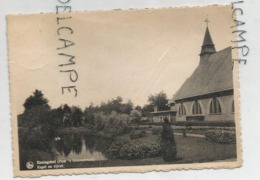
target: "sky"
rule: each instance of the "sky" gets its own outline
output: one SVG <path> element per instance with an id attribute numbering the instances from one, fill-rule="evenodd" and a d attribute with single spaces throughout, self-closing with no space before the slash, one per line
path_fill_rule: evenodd
<path id="1" fill-rule="evenodd" d="M 164 91 L 170 100 L 183 83 L 192 73 L 199 64 L 199 55 L 206 28 L 205 18 L 209 19 L 209 29 L 217 51 L 221 50 L 231 45 L 234 36 L 230 27 L 233 25 L 231 6 L 208 6 L 210 7 L 149 9 L 137 10 L 124 10 L 81 12 L 60 15 L 52 14 L 46 14 L 15 16 L 8 16 L 8 33 L 11 98 L 12 107 L 18 114 L 23 112 L 23 104 L 25 100 L 36 89 L 41 90 L 49 102 L 50 106 L 54 108 L 66 103 L 70 105 L 77 105 L 83 108 L 87 106 L 92 102 L 96 105 L 121 95 L 124 101 L 130 100 L 136 105 L 143 105 L 147 103 L 148 96 Z M 76 65 L 59 68 L 59 64 L 66 62 L 64 57 L 57 54 L 65 53 L 75 56 Z M 61 94 L 61 86 L 77 86 L 78 94 L 76 98 L 73 93 Z M 70 82 L 68 73 L 63 73 L 59 70 L 76 70 L 78 74 L 78 81 Z M 64 38 L 72 41 L 76 44 L 64 49 L 56 50 L 63 45 L 59 38 Z M 61 36 L 57 36 L 57 29 L 63 26 L 69 27 L 73 30 L 73 34 L 63 31 Z M 56 17 L 73 17 L 57 24 Z"/>

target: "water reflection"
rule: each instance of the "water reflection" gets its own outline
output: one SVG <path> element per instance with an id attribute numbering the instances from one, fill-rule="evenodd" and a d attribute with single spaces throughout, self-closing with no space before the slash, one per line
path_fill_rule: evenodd
<path id="1" fill-rule="evenodd" d="M 76 159 L 86 159 L 90 161 L 94 161 L 107 160 L 104 153 L 106 149 L 107 145 L 106 141 L 101 139 L 94 136 L 84 135 L 77 133 L 73 133 L 75 134 L 58 134 L 59 138 L 60 139 L 55 142 L 55 146 L 57 153 L 55 153 L 55 156 L 57 160 L 64 160 L 71 159 L 69 160 Z"/>

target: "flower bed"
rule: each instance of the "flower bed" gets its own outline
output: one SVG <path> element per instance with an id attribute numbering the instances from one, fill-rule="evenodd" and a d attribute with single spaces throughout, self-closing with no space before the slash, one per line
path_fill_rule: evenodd
<path id="1" fill-rule="evenodd" d="M 129 159 L 127 160 L 143 158 L 154 157 L 159 156 L 161 152 L 161 148 L 159 144 L 157 143 L 155 143 L 145 142 L 139 139 L 136 139 L 131 141 L 123 140 L 114 142 L 106 152 L 106 154 L 109 158 L 116 159 Z"/>
<path id="2" fill-rule="evenodd" d="M 162 128 L 160 127 L 153 127 L 151 131 L 153 135 L 160 135 L 161 133 Z"/>
<path id="3" fill-rule="evenodd" d="M 234 129 L 228 129 L 230 130 L 224 129 L 215 129 L 213 130 L 207 130 L 205 133 L 206 140 L 219 143 L 228 144 L 235 144 L 236 142 L 236 134 Z"/>
<path id="4" fill-rule="evenodd" d="M 130 136 L 131 140 L 141 138 L 145 136 L 146 132 L 145 130 L 133 130 L 130 134 Z"/>

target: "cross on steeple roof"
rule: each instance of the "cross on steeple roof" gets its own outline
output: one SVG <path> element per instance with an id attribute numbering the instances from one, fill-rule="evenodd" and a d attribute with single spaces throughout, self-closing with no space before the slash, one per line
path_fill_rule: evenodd
<path id="1" fill-rule="evenodd" d="M 206 17 L 205 21 L 208 28 L 208 24 L 210 21 L 208 19 L 208 15 L 207 18 Z"/>
<path id="2" fill-rule="evenodd" d="M 208 23 L 211 21 L 208 20 L 208 16 L 205 21 L 207 26 L 206 27 L 206 31 L 205 33 L 203 42 L 201 52 L 200 54 L 201 56 L 205 54 L 212 54 L 216 52 L 213 41 L 212 40 L 208 27 Z"/>

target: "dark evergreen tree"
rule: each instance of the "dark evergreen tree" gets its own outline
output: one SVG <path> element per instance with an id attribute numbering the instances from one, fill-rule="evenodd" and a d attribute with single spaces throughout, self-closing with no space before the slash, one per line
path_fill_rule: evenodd
<path id="1" fill-rule="evenodd" d="M 50 125 L 54 128 L 62 127 L 63 125 L 63 118 L 64 114 L 62 108 L 63 107 L 59 107 L 55 109 L 52 109 L 50 112 L 50 113 L 48 121 Z"/>
<path id="2" fill-rule="evenodd" d="M 48 108 L 49 110 L 50 108 L 50 106 L 48 104 L 48 99 L 46 99 L 41 91 L 36 89 L 33 93 L 34 94 L 30 96 L 26 99 L 24 104 L 23 105 L 25 109 L 25 111 L 31 109 L 32 107 L 39 106 L 44 106 Z"/>
<path id="3" fill-rule="evenodd" d="M 84 113 L 84 121 L 85 125 L 89 125 L 93 126 L 94 124 L 94 113 L 98 111 L 99 108 L 98 107 L 94 107 L 93 103 L 91 103 L 89 107 L 85 108 Z"/>
<path id="4" fill-rule="evenodd" d="M 72 109 L 71 116 L 72 122 L 74 127 L 82 126 L 83 113 L 81 109 L 79 107 L 75 106 L 74 106 L 70 109 Z"/>
<path id="5" fill-rule="evenodd" d="M 64 114 L 71 114 L 71 110 L 72 111 L 70 107 L 66 104 L 62 106 L 64 107 L 62 109 Z"/>
<path id="6" fill-rule="evenodd" d="M 20 116 L 19 122 L 20 120 L 19 125 L 23 127 L 34 128 L 38 128 L 36 129 L 43 128 L 47 128 L 48 125 L 49 127 L 48 119 L 49 121 L 49 108 L 48 108 L 45 106 L 35 106 L 28 109 Z"/>
<path id="7" fill-rule="evenodd" d="M 174 138 L 173 130 L 170 123 L 169 122 L 168 118 L 164 118 L 164 122 L 163 127 L 161 133 L 161 143 L 162 153 L 163 159 L 167 162 L 168 162 L 172 161 L 176 159 L 177 150 Z"/>

